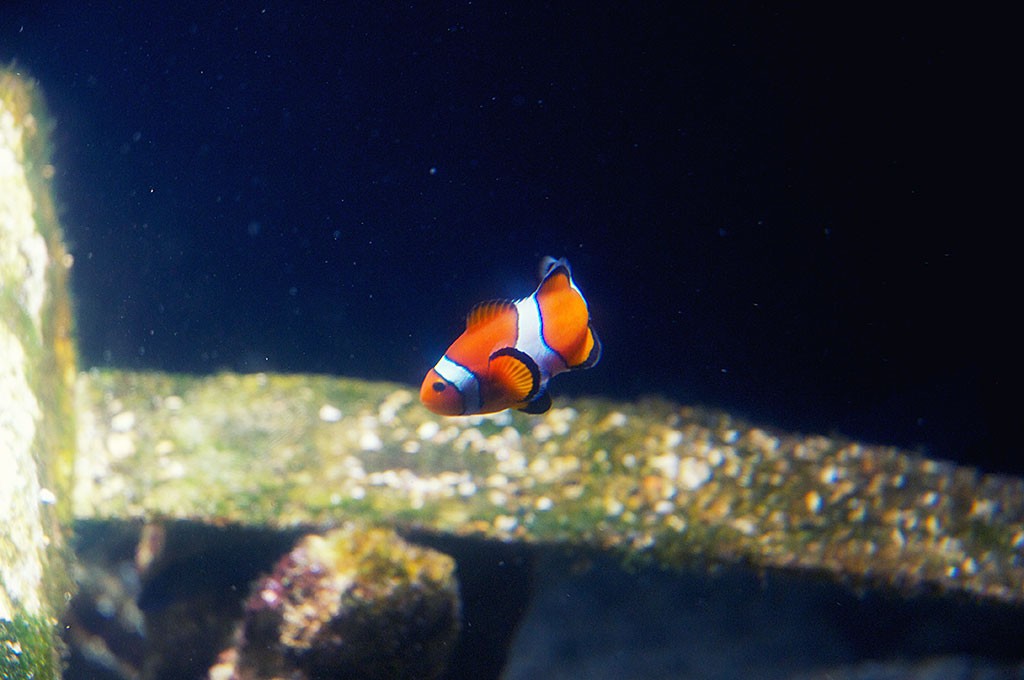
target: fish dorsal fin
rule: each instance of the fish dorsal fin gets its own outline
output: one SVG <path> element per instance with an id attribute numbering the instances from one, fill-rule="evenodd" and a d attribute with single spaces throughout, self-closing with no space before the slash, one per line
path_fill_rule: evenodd
<path id="1" fill-rule="evenodd" d="M 473 307 L 466 317 L 466 329 L 471 329 L 492 319 L 500 315 L 514 310 L 514 302 L 507 300 L 492 300 L 479 303 Z"/>
<path id="2" fill-rule="evenodd" d="M 542 282 L 553 271 L 560 268 L 564 268 L 569 276 L 571 276 L 571 272 L 567 258 L 555 258 L 550 256 L 546 256 L 541 259 L 539 267 L 539 278 Z"/>
<path id="3" fill-rule="evenodd" d="M 552 264 L 546 271 L 538 288 L 538 293 L 543 292 L 552 292 L 570 287 L 571 285 L 571 273 L 567 263 L 563 259 Z"/>
<path id="4" fill-rule="evenodd" d="M 539 384 L 540 374 L 536 363 L 526 354 L 514 348 L 506 347 L 495 352 L 490 356 L 489 371 L 490 376 L 504 387 L 516 402 L 530 401 L 536 394 Z"/>

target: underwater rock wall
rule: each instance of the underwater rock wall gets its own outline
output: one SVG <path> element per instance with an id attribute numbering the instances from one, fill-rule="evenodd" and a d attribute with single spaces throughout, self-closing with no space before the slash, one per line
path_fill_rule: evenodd
<path id="1" fill-rule="evenodd" d="M 130 520 L 177 519 L 268 527 L 332 527 L 348 521 L 440 534 L 613 550 L 627 559 L 676 567 L 696 562 L 720 562 L 821 572 L 854 583 L 966 593 L 1003 602 L 1024 602 L 1024 479 L 990 474 L 896 450 L 832 438 L 778 433 L 749 425 L 726 414 L 657 401 L 627 404 L 596 400 L 565 401 L 540 417 L 508 412 L 491 416 L 439 419 L 420 405 L 413 390 L 398 385 L 314 376 L 224 374 L 210 377 L 95 371 L 81 374 L 78 387 L 80 435 L 74 503 L 77 518 Z"/>
<path id="2" fill-rule="evenodd" d="M 0 69 L 0 677 L 7 679 L 60 677 L 59 658 L 55 650 L 55 627 L 72 589 L 67 573 L 66 544 L 62 524 L 69 519 L 70 472 L 75 440 L 72 401 L 75 371 L 66 283 L 69 262 L 49 191 L 54 168 L 49 164 L 47 115 L 35 83 L 11 69 Z"/>

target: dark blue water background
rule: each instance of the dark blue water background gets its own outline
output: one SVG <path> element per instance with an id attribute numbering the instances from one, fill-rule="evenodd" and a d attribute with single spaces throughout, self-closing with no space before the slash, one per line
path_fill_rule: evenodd
<path id="1" fill-rule="evenodd" d="M 56 120 L 56 189 L 72 250 L 82 364 L 204 373 L 220 370 L 318 372 L 416 383 L 460 330 L 464 313 L 479 300 L 531 293 L 539 257 L 568 256 L 606 347 L 599 367 L 554 381 L 554 395 L 599 394 L 627 400 L 646 393 L 725 408 L 765 424 L 902 445 L 996 470 L 1022 472 L 1007 389 L 1012 388 L 1013 250 L 1008 245 L 1014 219 L 1001 169 L 1010 137 L 1012 64 L 997 19 L 934 7 L 766 7 L 759 3 L 391 3 L 340 3 L 326 10 L 289 2 L 75 3 L 6 2 L 0 12 L 0 57 L 40 80 Z"/>

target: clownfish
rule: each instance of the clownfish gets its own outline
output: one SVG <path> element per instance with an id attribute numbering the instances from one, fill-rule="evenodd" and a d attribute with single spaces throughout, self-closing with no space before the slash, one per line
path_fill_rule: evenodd
<path id="1" fill-rule="evenodd" d="M 551 400 L 546 388 L 551 377 L 569 370 L 588 368 L 596 364 L 601 356 L 601 343 L 591 326 L 587 302 L 573 280 L 567 260 L 545 257 L 541 262 L 541 283 L 531 296 L 517 300 L 497 300 L 478 304 L 468 314 L 465 329 L 425 377 L 421 385 L 420 400 L 430 411 L 447 416 L 491 413 L 513 408 L 532 414 L 543 413 L 551 407 Z"/>

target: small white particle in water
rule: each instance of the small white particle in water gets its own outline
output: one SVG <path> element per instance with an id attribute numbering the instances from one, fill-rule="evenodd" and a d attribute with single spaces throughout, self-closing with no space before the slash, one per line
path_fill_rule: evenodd
<path id="1" fill-rule="evenodd" d="M 378 412 L 381 423 L 389 424 L 394 421 L 396 414 L 406 405 L 413 401 L 413 395 L 407 390 L 397 390 L 386 397 L 380 405 Z"/>
<path id="2" fill-rule="evenodd" d="M 262 601 L 271 606 L 276 606 L 280 599 L 280 598 L 277 592 L 270 588 L 267 588 L 260 591 L 260 597 Z"/>
<path id="3" fill-rule="evenodd" d="M 350 497 L 356 500 L 360 500 L 364 498 L 366 494 L 365 488 L 361 486 L 354 486 L 350 491 Z"/>
<path id="4" fill-rule="evenodd" d="M 997 507 L 995 501 L 988 499 L 975 499 L 971 504 L 971 516 L 980 518 L 990 522 L 994 515 Z M 935 499 L 927 505 L 935 505 Z M 937 498 L 938 495 L 933 492 L 929 492 Z"/>
<path id="5" fill-rule="evenodd" d="M 823 484 L 834 484 L 839 478 L 839 471 L 837 467 L 833 465 L 828 465 L 822 469 L 819 478 Z"/>
<path id="6" fill-rule="evenodd" d="M 654 457 L 650 461 L 650 466 L 660 472 L 662 476 L 670 480 L 675 480 L 678 474 L 679 470 L 680 461 L 679 457 L 673 454 L 666 454 Z"/>
<path id="7" fill-rule="evenodd" d="M 334 406 L 329 404 L 324 404 L 319 410 L 319 417 L 321 421 L 332 423 L 341 420 L 343 414 L 342 414 L 341 410 Z"/>
<path id="8" fill-rule="evenodd" d="M 457 489 L 458 493 L 462 496 L 467 497 L 474 495 L 477 489 L 476 485 L 471 481 L 463 481 L 458 484 Z"/>
<path id="9" fill-rule="evenodd" d="M 485 481 L 485 484 L 490 487 L 502 487 L 508 484 L 509 480 L 505 474 L 495 473 L 488 476 Z"/>
<path id="10" fill-rule="evenodd" d="M 685 458 L 680 461 L 678 482 L 685 490 L 692 491 L 701 487 L 711 478 L 712 472 L 710 465 L 706 461 L 693 458 Z"/>
<path id="11" fill-rule="evenodd" d="M 626 415 L 618 411 L 614 411 L 607 416 L 600 424 L 600 428 L 604 430 L 626 426 L 628 420 Z"/>
<path id="12" fill-rule="evenodd" d="M 111 618 L 116 614 L 117 608 L 111 597 L 107 595 L 103 595 L 96 599 L 95 608 L 98 613 L 105 618 Z"/>
<path id="13" fill-rule="evenodd" d="M 377 433 L 373 431 L 363 431 L 360 436 L 359 445 L 363 451 L 373 451 L 380 450 L 383 446 L 383 442 Z"/>
<path id="14" fill-rule="evenodd" d="M 554 504 L 552 500 L 546 496 L 542 496 L 536 500 L 535 504 L 535 508 L 539 511 L 546 511 L 551 509 Z"/>
<path id="15" fill-rule="evenodd" d="M 890 535 L 890 540 L 894 543 L 901 548 L 905 545 L 906 541 L 901 531 L 897 528 L 893 528 Z"/>
<path id="16" fill-rule="evenodd" d="M 676 515 L 670 514 L 665 517 L 665 523 L 668 527 L 677 532 L 683 532 L 686 528 L 686 520 Z"/>
<path id="17" fill-rule="evenodd" d="M 430 439 L 436 435 L 439 431 L 440 427 L 438 423 L 434 421 L 424 421 L 417 429 L 417 435 L 422 439 Z"/>
<path id="18" fill-rule="evenodd" d="M 408 440 L 403 443 L 402 448 L 403 452 L 410 454 L 414 454 L 419 452 L 420 448 L 420 443 L 415 440 Z"/>
<path id="19" fill-rule="evenodd" d="M 51 505 L 56 503 L 56 497 L 54 493 L 50 490 L 46 488 L 41 488 L 39 492 L 39 498 L 40 502 L 46 505 Z"/>
<path id="20" fill-rule="evenodd" d="M 655 504 L 654 509 L 655 512 L 660 515 L 667 515 L 675 510 L 675 506 L 671 501 L 667 500 L 661 500 Z"/>
<path id="21" fill-rule="evenodd" d="M 562 437 L 569 432 L 571 422 L 577 417 L 577 412 L 571 408 L 562 408 L 558 409 L 551 409 L 547 415 L 547 420 L 553 433 Z"/>
<path id="22" fill-rule="evenodd" d="M 164 469 L 162 477 L 165 479 L 180 479 L 185 477 L 187 473 L 187 467 L 180 461 L 171 461 Z"/>
<path id="23" fill-rule="evenodd" d="M 551 426 L 545 423 L 538 423 L 532 430 L 533 437 L 538 441 L 544 441 L 550 438 L 553 434 L 553 430 Z"/>
<path id="24" fill-rule="evenodd" d="M 117 432 L 125 432 L 129 431 L 134 427 L 136 420 L 135 415 L 133 411 L 123 411 L 113 416 L 110 423 L 111 429 Z"/>
<path id="25" fill-rule="evenodd" d="M 184 406 L 183 401 L 180 397 L 175 395 L 171 395 L 164 399 L 163 405 L 169 410 L 175 411 L 179 410 Z"/>
<path id="26" fill-rule="evenodd" d="M 504 411 L 487 416 L 495 425 L 504 426 L 510 424 L 512 419 L 510 411 Z"/>
<path id="27" fill-rule="evenodd" d="M 606 498 L 604 503 L 606 515 L 611 516 L 618 516 L 623 512 L 624 506 L 621 502 L 613 498 Z"/>
<path id="28" fill-rule="evenodd" d="M 508 515 L 499 515 L 494 520 L 494 528 L 500 531 L 507 532 L 514 530 L 518 523 L 516 518 Z"/>
<path id="29" fill-rule="evenodd" d="M 116 459 L 122 459 L 135 454 L 135 443 L 129 435 L 121 433 L 112 433 L 106 438 L 107 449 L 111 456 Z"/>
<path id="30" fill-rule="evenodd" d="M 745 517 L 737 518 L 730 522 L 730 524 L 734 529 L 747 536 L 753 536 L 757 531 L 757 526 L 752 519 Z"/>

